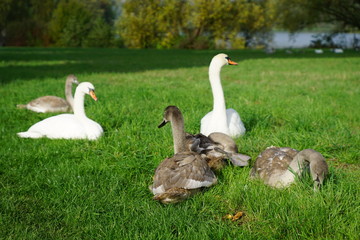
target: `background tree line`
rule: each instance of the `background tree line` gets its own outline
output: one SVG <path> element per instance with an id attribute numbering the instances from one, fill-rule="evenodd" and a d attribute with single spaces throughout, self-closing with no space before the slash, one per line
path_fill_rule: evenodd
<path id="1" fill-rule="evenodd" d="M 78 47 L 110 47 L 147 48 L 225 48 L 230 42 L 232 48 L 242 48 L 257 45 L 265 45 L 268 34 L 275 28 L 280 28 L 294 32 L 321 22 L 331 23 L 334 27 L 334 31 L 356 31 L 360 29 L 360 0 L 192 0 L 1 0 L 0 5 L 0 45 L 11 46 L 55 46 Z"/>

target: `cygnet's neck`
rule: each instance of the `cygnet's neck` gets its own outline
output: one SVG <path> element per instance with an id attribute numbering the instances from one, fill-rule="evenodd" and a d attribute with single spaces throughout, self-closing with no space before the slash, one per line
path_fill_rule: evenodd
<path id="1" fill-rule="evenodd" d="M 183 117 L 179 118 L 173 118 L 171 122 L 173 138 L 174 146 L 174 154 L 187 151 L 186 150 L 185 137 L 184 122 L 182 118 Z"/>
<path id="2" fill-rule="evenodd" d="M 310 169 L 315 163 L 324 161 L 324 160 L 323 156 L 319 153 L 312 149 L 306 149 L 301 151 L 293 158 L 293 159 L 289 165 L 289 166 L 293 171 L 299 175 L 301 175 L 302 171 L 303 171 L 305 166 L 309 166 L 310 164 Z"/>
<path id="3" fill-rule="evenodd" d="M 209 67 L 209 78 L 212 90 L 213 96 L 213 116 L 216 116 L 216 120 L 219 124 L 223 124 L 227 125 L 225 100 L 223 90 L 221 83 L 220 74 L 222 66 L 220 65 L 216 62 L 212 61 Z"/>
<path id="4" fill-rule="evenodd" d="M 86 118 L 85 110 L 84 107 L 84 103 L 85 93 L 79 89 L 77 88 L 75 92 L 74 102 L 74 106 L 73 108 L 75 117 L 76 116 L 82 118 Z"/>
<path id="5" fill-rule="evenodd" d="M 65 92 L 66 100 L 70 105 L 73 110 L 74 108 L 74 99 L 72 93 L 72 85 L 73 81 L 70 77 L 69 80 L 68 78 L 65 84 Z"/>

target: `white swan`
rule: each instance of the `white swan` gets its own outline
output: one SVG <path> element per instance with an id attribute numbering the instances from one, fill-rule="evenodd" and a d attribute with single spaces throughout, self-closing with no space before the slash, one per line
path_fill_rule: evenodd
<path id="1" fill-rule="evenodd" d="M 88 82 L 84 82 L 79 84 L 75 91 L 74 108 L 74 114 L 62 114 L 45 119 L 31 126 L 27 132 L 21 132 L 17 135 L 23 138 L 38 138 L 45 137 L 53 139 L 85 139 L 94 140 L 98 138 L 102 135 L 103 131 L 102 127 L 97 123 L 86 116 L 84 106 L 84 100 L 85 94 L 89 94 L 96 102 L 97 98 L 94 91 L 94 86 Z"/>
<path id="2" fill-rule="evenodd" d="M 164 119 L 158 127 L 162 127 L 167 123 L 171 121 L 175 154 L 170 158 L 166 158 L 160 163 L 155 172 L 153 185 L 149 186 L 150 191 L 155 195 L 153 199 L 166 204 L 179 202 L 191 196 L 205 187 L 209 187 L 217 183 L 217 179 L 205 160 L 198 154 L 187 150 L 186 143 L 186 137 L 184 129 L 184 121 L 180 110 L 175 106 L 168 106 L 165 110 L 164 115 Z M 196 141 L 193 145 L 198 145 L 200 141 Z M 194 148 L 198 148 L 198 146 L 194 146 Z"/>
<path id="3" fill-rule="evenodd" d="M 209 78 L 212 90 L 213 96 L 213 110 L 205 115 L 201 120 L 201 128 L 200 132 L 207 136 L 214 132 L 221 132 L 226 134 L 234 138 L 236 138 L 244 134 L 246 130 L 242 121 L 238 113 L 232 108 L 226 109 L 224 95 L 221 83 L 220 74 L 221 68 L 225 65 L 237 65 L 237 63 L 233 61 L 225 54 L 221 53 L 213 57 L 209 67 Z"/>
<path id="4" fill-rule="evenodd" d="M 55 96 L 45 96 L 37 98 L 24 105 L 22 104 L 18 104 L 17 107 L 20 108 L 25 108 L 32 111 L 40 113 L 55 112 L 64 112 L 73 111 L 74 99 L 73 101 L 72 90 L 72 84 L 79 84 L 75 75 L 69 75 L 66 80 L 65 85 L 65 92 L 66 100 L 62 98 Z"/>
<path id="5" fill-rule="evenodd" d="M 251 177 L 255 177 L 257 176 L 263 180 L 267 184 L 273 187 L 280 188 L 286 187 L 295 181 L 296 175 L 301 176 L 303 171 L 308 166 L 310 170 L 310 173 L 314 182 L 314 190 L 318 189 L 323 183 L 324 179 L 328 173 L 328 166 L 323 156 L 318 152 L 312 149 L 307 149 L 300 151 L 287 147 L 281 147 L 281 148 L 272 146 L 263 151 L 257 158 L 255 163 L 251 171 Z"/>

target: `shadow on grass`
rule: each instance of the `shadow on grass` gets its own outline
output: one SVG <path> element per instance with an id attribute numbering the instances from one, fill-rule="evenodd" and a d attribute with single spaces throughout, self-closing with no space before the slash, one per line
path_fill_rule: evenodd
<path id="1" fill-rule="evenodd" d="M 96 73 L 109 72 L 118 73 L 135 72 L 158 69 L 168 69 L 187 68 L 204 66 L 208 66 L 211 58 L 216 54 L 222 52 L 228 53 L 235 61 L 239 62 L 251 59 L 268 58 L 327 58 L 360 57 L 359 52 L 352 51 L 348 51 L 344 54 L 335 54 L 330 52 L 330 50 L 323 54 L 315 54 L 312 49 L 306 50 L 294 50 L 292 54 L 286 53 L 284 49 L 272 54 L 267 54 L 260 50 L 165 50 L 145 49 L 141 50 L 121 49 L 91 49 L 69 48 L 0 48 L 0 83 L 5 84 L 18 79 L 25 80 L 29 79 L 56 78 L 62 78 L 69 74 Z"/>

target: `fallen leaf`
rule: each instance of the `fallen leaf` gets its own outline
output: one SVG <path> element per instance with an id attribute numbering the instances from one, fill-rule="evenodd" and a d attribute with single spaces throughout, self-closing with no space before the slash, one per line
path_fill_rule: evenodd
<path id="1" fill-rule="evenodd" d="M 223 216 L 223 219 L 229 219 L 229 220 L 233 218 L 233 215 L 229 214 L 225 214 L 227 215 Z"/>
<path id="2" fill-rule="evenodd" d="M 238 212 L 233 216 L 231 220 L 234 221 L 239 220 L 244 214 L 244 213 L 240 211 L 241 212 Z"/>

